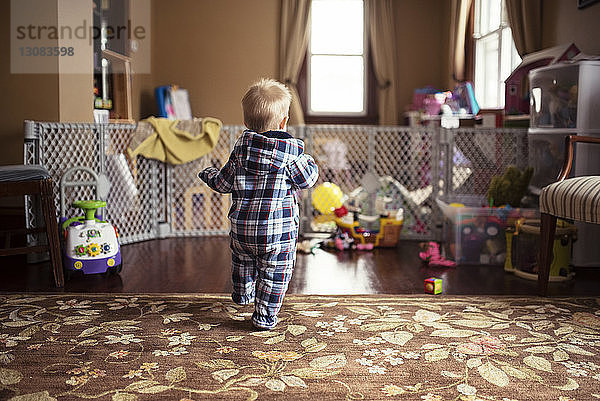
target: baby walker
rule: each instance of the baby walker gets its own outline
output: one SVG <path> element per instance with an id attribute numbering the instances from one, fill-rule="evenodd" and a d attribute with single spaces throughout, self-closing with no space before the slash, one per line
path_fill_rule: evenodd
<path id="1" fill-rule="evenodd" d="M 122 269 L 122 261 L 117 229 L 104 220 L 100 209 L 106 206 L 106 202 L 101 200 L 78 200 L 73 202 L 72 206 L 84 210 L 84 215 L 67 219 L 65 211 L 65 187 L 96 186 L 96 195 L 99 199 L 100 188 L 104 184 L 93 170 L 85 167 L 77 167 L 69 170 L 63 175 L 60 184 L 60 192 L 61 210 L 60 225 L 63 235 L 63 263 L 67 280 L 74 271 L 80 271 L 84 274 L 104 273 L 108 272 L 112 274 L 120 273 Z M 65 179 L 76 171 L 84 171 L 92 177 L 94 181 L 69 181 Z"/>

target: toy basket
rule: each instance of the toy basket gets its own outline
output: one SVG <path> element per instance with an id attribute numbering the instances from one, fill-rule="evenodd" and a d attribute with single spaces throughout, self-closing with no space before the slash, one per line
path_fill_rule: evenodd
<path id="1" fill-rule="evenodd" d="M 511 249 L 509 250 L 510 258 L 506 260 L 505 271 L 512 271 L 516 276 L 532 280 L 537 280 L 538 264 L 538 256 L 540 245 L 540 219 L 528 219 L 517 225 L 513 232 L 507 229 L 507 242 Z M 553 248 L 553 257 L 550 269 L 550 281 L 565 281 L 573 278 L 574 274 L 571 269 L 570 262 L 573 241 L 576 239 L 577 230 L 575 226 L 559 219 L 557 223 Z"/>

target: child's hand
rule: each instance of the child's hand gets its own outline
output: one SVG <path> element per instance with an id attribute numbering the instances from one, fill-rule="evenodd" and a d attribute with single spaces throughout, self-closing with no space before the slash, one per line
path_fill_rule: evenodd
<path id="1" fill-rule="evenodd" d="M 221 193 L 231 193 L 233 187 L 235 170 L 232 162 L 230 159 L 220 170 L 214 167 L 208 167 L 202 170 L 198 173 L 198 177 L 208 185 L 212 189 Z"/>
<path id="2" fill-rule="evenodd" d="M 198 176 L 202 181 L 207 182 L 208 178 L 208 171 L 210 168 L 208 167 L 202 170 L 198 173 Z"/>

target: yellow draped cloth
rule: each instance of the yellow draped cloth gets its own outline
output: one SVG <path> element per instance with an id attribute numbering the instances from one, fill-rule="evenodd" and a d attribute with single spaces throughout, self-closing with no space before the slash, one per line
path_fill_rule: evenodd
<path id="1" fill-rule="evenodd" d="M 217 144 L 222 126 L 222 122 L 215 118 L 209 117 L 191 120 L 171 120 L 163 118 L 150 117 L 147 119 L 140 121 L 127 149 L 129 156 L 132 160 L 138 155 L 176 165 L 186 163 L 199 158 L 210 152 Z"/>

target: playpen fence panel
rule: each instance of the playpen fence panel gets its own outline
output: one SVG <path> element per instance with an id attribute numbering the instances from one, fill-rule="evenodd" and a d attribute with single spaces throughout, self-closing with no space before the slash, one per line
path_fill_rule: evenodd
<path id="1" fill-rule="evenodd" d="M 40 124 L 34 122 L 30 120 L 26 120 L 24 123 L 24 164 L 29 165 L 40 164 L 40 142 L 39 138 Z M 41 216 L 41 212 L 39 202 L 36 206 L 35 197 L 25 196 L 24 201 L 25 217 L 26 227 L 31 228 L 39 226 L 38 221 L 38 216 Z M 28 245 L 36 245 L 41 237 L 36 234 L 30 234 L 26 236 Z"/>
<path id="2" fill-rule="evenodd" d="M 303 132 L 306 150 L 314 159 L 319 168 L 319 179 L 312 189 L 300 192 L 301 231 L 331 231 L 335 228 L 331 220 L 326 216 L 333 214 L 333 208 L 341 206 L 342 193 L 347 194 L 352 190 L 358 187 L 363 176 L 369 169 L 369 137 L 372 133 L 370 127 L 364 126 L 340 125 L 310 125 L 304 127 Z M 317 187 L 326 182 L 336 184 L 335 188 L 329 191 L 316 192 L 318 197 L 317 208 L 310 202 Z"/>
<path id="3" fill-rule="evenodd" d="M 391 207 L 403 207 L 405 222 L 401 238 L 414 239 L 430 239 L 435 237 L 442 218 L 435 204 L 435 197 L 442 196 L 451 200 L 452 196 L 485 194 L 491 177 L 502 173 L 507 166 L 513 164 L 522 167 L 527 166 L 527 129 L 445 129 L 434 127 L 395 127 L 336 125 L 310 125 L 287 128 L 293 135 L 304 140 L 306 151 L 314 157 L 321 171 L 317 185 L 326 182 L 335 183 L 346 196 L 361 186 L 366 173 L 385 178 L 383 193 L 392 186 L 394 190 L 386 195 Z M 218 143 L 212 152 L 193 162 L 175 166 L 140 157 L 131 162 L 125 155 L 135 124 L 102 124 L 27 122 L 24 151 L 25 164 L 44 164 L 55 181 L 55 203 L 60 214 L 59 185 L 62 174 L 72 166 L 85 166 L 105 175 L 112 184 L 105 217 L 119 228 L 122 244 L 167 236 L 227 235 L 229 228 L 227 213 L 230 203 L 230 196 L 212 192 L 197 177 L 198 171 L 209 165 L 220 167 L 226 162 L 235 142 L 244 130 L 244 126 L 224 125 Z M 310 200 L 315 188 L 302 192 L 300 206 L 303 231 L 314 230 L 310 223 L 319 215 Z M 28 227 L 36 227 L 36 207 L 26 198 Z M 94 196 L 90 189 L 74 189 L 67 192 L 69 200 Z M 81 212 L 70 209 L 65 217 L 71 217 Z M 170 230 L 160 232 L 162 224 L 170 226 Z"/>
<path id="4" fill-rule="evenodd" d="M 169 198 L 167 186 L 167 179 L 168 169 L 166 165 L 157 163 L 158 172 L 157 181 L 155 187 L 157 192 L 157 196 L 158 196 L 156 208 L 157 214 L 157 224 L 165 223 L 169 221 L 168 215 L 170 208 L 168 200 Z"/>
<path id="5" fill-rule="evenodd" d="M 306 141 L 310 143 L 310 153 L 319 167 L 319 179 L 316 185 L 326 182 L 331 182 L 339 186 L 344 193 L 348 193 L 359 185 L 362 177 L 369 169 L 369 137 L 372 129 L 362 126 L 330 126 L 319 125 L 306 127 L 307 135 Z"/>
<path id="6" fill-rule="evenodd" d="M 208 154 L 197 160 L 179 166 L 169 166 L 169 187 L 171 208 L 170 213 L 171 229 L 174 236 L 225 235 L 229 233 L 229 221 L 227 217 L 230 204 L 230 195 L 221 194 L 213 191 L 198 178 L 197 173 L 208 166 L 222 167 L 227 161 L 235 143 L 243 131 L 243 126 L 224 126 L 220 134 L 216 147 Z"/>
<path id="7" fill-rule="evenodd" d="M 54 190 L 54 198 L 57 217 L 61 213 L 60 208 L 59 183 L 64 172 L 69 168 L 75 165 L 85 166 L 98 172 L 100 163 L 99 151 L 100 147 L 100 129 L 98 125 L 83 123 L 37 123 L 28 130 L 27 136 L 31 149 L 36 149 L 33 155 L 34 159 L 25 161 L 46 166 L 55 183 Z M 30 197 L 26 197 L 26 223 L 29 228 L 37 227 L 40 223 L 38 208 Z M 65 210 L 65 214 L 68 219 L 77 214 L 73 209 Z M 90 196 L 89 189 L 79 189 L 78 194 L 82 196 Z M 29 238 L 29 243 L 35 243 L 38 238 Z"/>
<path id="8" fill-rule="evenodd" d="M 70 168 L 74 166 L 79 166 L 88 167 L 97 172 L 100 171 L 100 147 L 101 135 L 99 126 L 92 124 L 87 124 L 75 123 L 71 124 L 57 123 L 45 123 L 40 126 L 40 135 L 41 145 L 43 150 L 40 154 L 40 158 L 39 163 L 47 168 L 56 184 L 54 189 L 56 210 L 60 215 L 59 190 L 58 185 L 63 174 Z M 65 213 L 71 213 L 75 211 L 65 211 Z M 66 217 L 73 217 L 73 215 L 69 215 Z"/>
<path id="9" fill-rule="evenodd" d="M 404 127 L 377 128 L 374 152 L 375 164 L 373 170 L 374 174 L 380 177 L 386 178 L 386 182 L 389 187 L 380 189 L 381 195 L 388 198 L 387 210 L 396 210 L 402 207 L 404 220 L 401 236 L 408 239 L 418 239 L 431 238 L 434 225 L 432 210 L 432 195 L 440 184 L 433 178 L 438 154 L 435 150 L 435 139 L 436 130 L 428 129 L 416 129 Z M 435 172 L 440 180 L 439 173 Z"/>
<path id="10" fill-rule="evenodd" d="M 67 169 L 77 166 L 89 167 L 100 174 L 104 174 L 111 184 L 108 196 L 108 206 L 105 211 L 105 217 L 114 223 L 119 230 L 121 243 L 125 244 L 155 238 L 155 223 L 153 201 L 152 188 L 157 186 L 153 164 L 157 165 L 159 171 L 165 168 L 161 163 L 141 159 L 137 162 L 129 162 L 125 156 L 131 134 L 135 128 L 135 124 L 45 123 L 35 123 L 28 133 L 26 143 L 30 156 L 25 163 L 45 165 L 56 184 L 54 189 L 57 214 L 61 214 L 60 205 L 59 186 L 61 178 Z M 74 200 L 95 198 L 96 194 L 94 189 L 90 187 L 68 188 L 65 192 L 65 205 L 70 205 Z M 81 211 L 67 206 L 63 216 L 69 218 L 79 215 Z M 33 216 L 28 221 L 28 227 L 36 227 L 34 208 L 29 206 L 27 215 Z M 87 178 L 78 173 L 73 178 L 78 180 Z"/>
<path id="11" fill-rule="evenodd" d="M 107 210 L 106 219 L 118 228 L 121 243 L 124 244 L 156 238 L 158 223 L 164 215 L 165 202 L 163 192 L 159 188 L 164 187 L 164 178 L 166 166 L 161 162 L 141 157 L 130 161 L 127 155 L 127 148 L 136 128 L 135 124 L 105 124 L 104 128 L 103 155 L 104 162 L 103 171 L 112 185 L 107 200 Z"/>
<path id="12" fill-rule="evenodd" d="M 527 163 L 527 134 L 525 129 L 457 129 L 453 130 L 447 130 L 452 144 L 452 155 L 451 164 L 452 184 L 448 189 L 447 196 L 460 195 L 485 195 L 492 177 L 496 175 L 501 175 L 509 165 L 515 165 L 521 168 L 525 167 Z"/>

